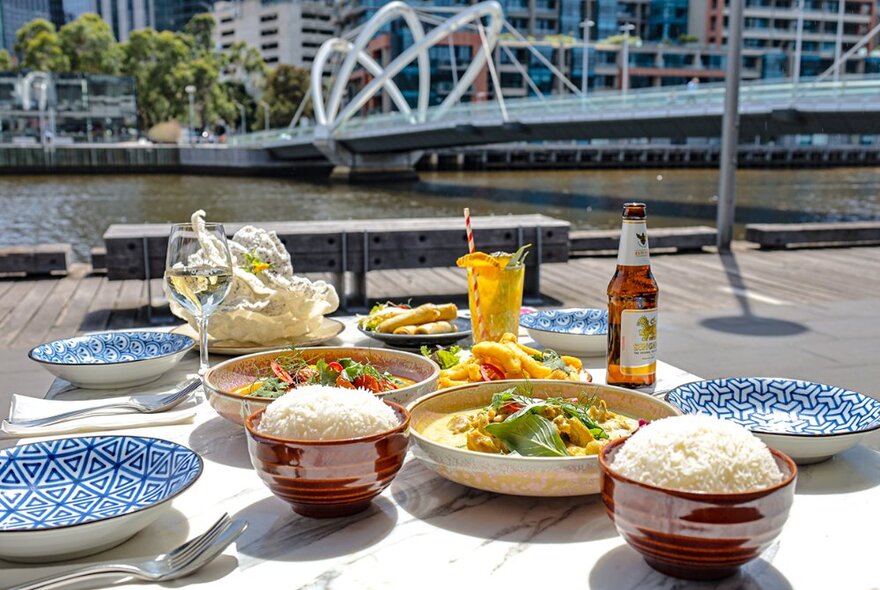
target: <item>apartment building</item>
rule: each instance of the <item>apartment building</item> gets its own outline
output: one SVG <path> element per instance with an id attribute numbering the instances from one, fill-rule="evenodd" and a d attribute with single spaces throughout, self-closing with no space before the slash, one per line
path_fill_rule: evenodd
<path id="1" fill-rule="evenodd" d="M 329 1 L 305 0 L 272 1 L 260 0 L 241 0 L 236 2 L 222 1 L 215 4 L 213 14 L 218 25 L 215 31 L 215 42 L 220 49 L 228 49 L 234 42 L 243 41 L 257 48 L 268 65 L 287 64 L 310 68 L 319 47 L 324 41 L 334 35 L 336 28 L 333 3 Z"/>
<path id="2" fill-rule="evenodd" d="M 800 76 L 805 77 L 819 75 L 833 64 L 836 56 L 841 55 L 860 41 L 878 22 L 876 0 L 745 0 L 744 13 L 743 48 L 759 50 L 767 55 L 776 55 L 781 69 L 779 75 L 790 76 L 794 71 L 794 57 L 799 36 L 801 40 Z M 727 43 L 727 23 L 729 0 L 707 0 L 698 2 L 692 1 L 689 7 L 689 29 L 691 34 L 708 44 L 721 46 Z M 844 70 L 848 73 L 862 73 L 871 68 L 870 51 L 876 46 L 876 40 L 872 40 L 848 61 Z"/>

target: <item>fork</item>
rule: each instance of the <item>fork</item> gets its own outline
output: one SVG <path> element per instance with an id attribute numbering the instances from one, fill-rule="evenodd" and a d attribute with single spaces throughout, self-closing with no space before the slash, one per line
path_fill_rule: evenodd
<path id="1" fill-rule="evenodd" d="M 179 390 L 149 401 L 135 398 L 121 402 L 69 411 L 52 416 L 12 422 L 15 426 L 30 427 L 40 427 L 72 419 L 105 414 L 107 410 L 118 409 L 130 409 L 140 413 L 158 413 L 169 409 L 184 401 L 202 382 L 196 378 L 188 382 L 186 386 Z"/>
<path id="2" fill-rule="evenodd" d="M 154 582 L 172 580 L 190 575 L 211 561 L 218 555 L 247 528 L 247 522 L 243 520 L 232 520 L 225 513 L 208 531 L 179 546 L 166 554 L 160 555 L 153 559 L 140 561 L 108 562 L 93 564 L 77 569 L 53 575 L 10 588 L 7 590 L 36 590 L 87 577 L 111 574 L 130 576 Z"/>

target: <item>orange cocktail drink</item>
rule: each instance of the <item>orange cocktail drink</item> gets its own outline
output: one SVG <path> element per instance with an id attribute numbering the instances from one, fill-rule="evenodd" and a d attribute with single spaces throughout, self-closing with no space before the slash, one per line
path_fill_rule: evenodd
<path id="1" fill-rule="evenodd" d="M 497 341 L 506 333 L 518 334 L 520 311 L 522 300 L 525 266 L 523 262 L 524 255 L 522 251 L 515 254 L 502 253 L 488 254 L 481 252 L 474 252 L 458 259 L 457 265 L 468 269 L 469 303 L 474 343 L 486 340 Z M 477 306 L 479 301 L 479 313 Z"/>

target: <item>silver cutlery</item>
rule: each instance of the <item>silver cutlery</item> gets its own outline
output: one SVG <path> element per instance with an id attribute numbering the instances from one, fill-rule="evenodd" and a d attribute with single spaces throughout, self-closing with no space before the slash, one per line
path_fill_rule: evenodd
<path id="1" fill-rule="evenodd" d="M 69 411 L 52 416 L 11 422 L 15 426 L 30 427 L 40 427 L 72 419 L 105 414 L 110 410 L 118 410 L 122 409 L 133 410 L 139 413 L 158 413 L 172 408 L 185 400 L 201 383 L 199 379 L 194 379 L 181 389 L 163 396 L 157 396 L 152 400 L 133 398 L 125 401 Z"/>
<path id="2" fill-rule="evenodd" d="M 128 576 L 155 582 L 177 579 L 193 573 L 210 562 L 218 555 L 247 528 L 247 522 L 243 520 L 232 520 L 225 513 L 209 530 L 167 553 L 150 560 L 136 561 L 108 562 L 94 564 L 50 576 L 7 589 L 10 590 L 36 590 L 87 577 L 112 574 Z"/>

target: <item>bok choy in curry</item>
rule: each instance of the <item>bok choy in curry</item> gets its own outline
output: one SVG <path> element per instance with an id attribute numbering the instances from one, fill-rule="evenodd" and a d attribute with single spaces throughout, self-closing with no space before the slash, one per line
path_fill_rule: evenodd
<path id="1" fill-rule="evenodd" d="M 609 411 L 604 401 L 596 398 L 583 401 L 573 398 L 533 398 L 525 391 L 512 388 L 493 395 L 491 404 L 487 407 L 461 411 L 440 419 L 428 427 L 425 434 L 438 442 L 478 452 L 509 455 L 513 454 L 536 457 L 554 457 L 595 455 L 610 441 L 627 436 L 639 428 L 640 421 Z"/>

